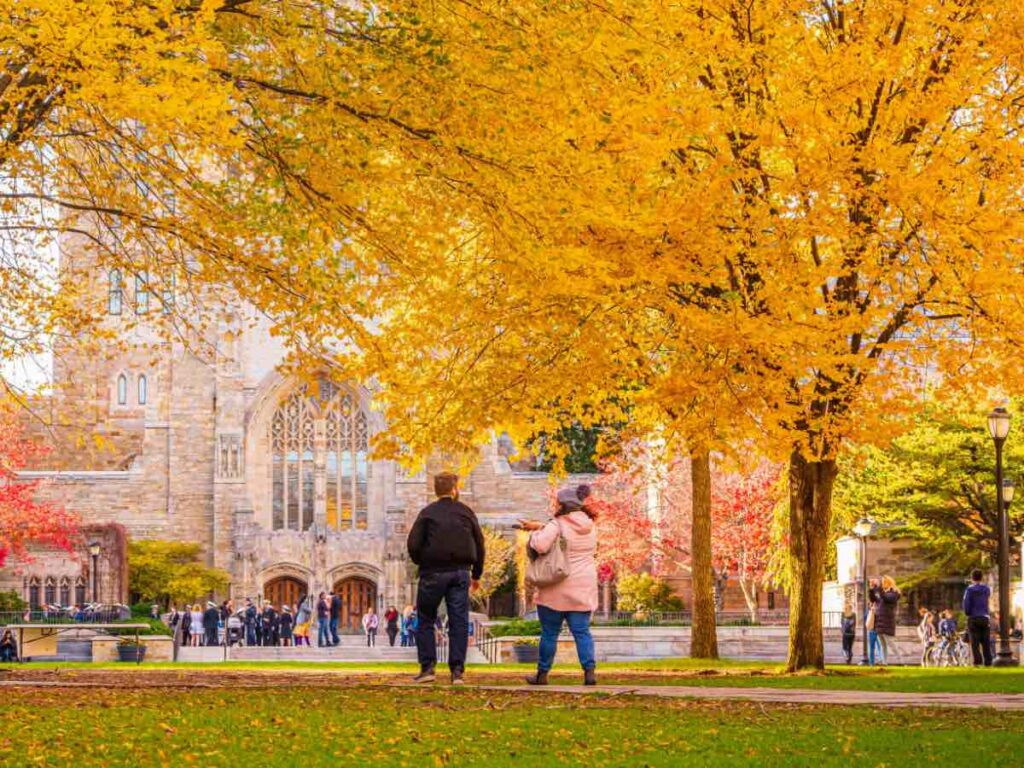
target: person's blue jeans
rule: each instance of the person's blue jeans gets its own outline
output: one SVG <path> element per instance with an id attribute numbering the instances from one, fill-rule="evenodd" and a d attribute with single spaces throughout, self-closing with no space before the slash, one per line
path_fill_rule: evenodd
<path id="1" fill-rule="evenodd" d="M 338 633 L 338 628 L 339 618 L 335 616 L 330 618 L 329 629 L 331 637 L 331 641 L 333 645 L 337 645 L 341 642 Z"/>
<path id="2" fill-rule="evenodd" d="M 876 648 L 880 657 L 882 654 L 882 649 L 880 641 L 875 630 L 868 630 L 869 665 L 875 666 Z"/>
<path id="3" fill-rule="evenodd" d="M 557 641 L 563 622 L 567 622 L 575 641 L 577 653 L 581 667 L 585 670 L 593 670 L 596 666 L 594 641 L 590 629 L 591 611 L 558 611 L 539 604 L 537 610 L 541 628 L 541 637 L 539 647 L 538 671 L 547 672 L 553 667 L 557 649 Z"/>
<path id="4" fill-rule="evenodd" d="M 318 619 L 318 647 L 325 647 L 331 644 L 329 633 L 329 628 L 327 619 Z"/>
<path id="5" fill-rule="evenodd" d="M 421 572 L 417 594 L 418 621 L 416 638 L 417 656 L 422 670 L 433 669 L 437 660 L 435 625 L 439 606 L 442 599 L 446 602 L 448 617 L 449 654 L 449 667 L 453 674 L 464 671 L 468 645 L 469 619 L 469 597 L 470 575 L 467 569 Z"/>

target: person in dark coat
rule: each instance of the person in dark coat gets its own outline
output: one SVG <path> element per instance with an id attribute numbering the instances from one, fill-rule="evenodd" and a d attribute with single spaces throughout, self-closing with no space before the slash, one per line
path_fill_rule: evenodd
<path id="1" fill-rule="evenodd" d="M 258 644 L 256 630 L 258 615 L 257 609 L 250 599 L 246 598 L 243 616 L 243 621 L 245 629 L 245 644 L 248 646 L 254 646 Z"/>
<path id="2" fill-rule="evenodd" d="M 458 475 L 442 472 L 433 479 L 437 500 L 421 510 L 408 535 L 407 546 L 411 560 L 419 567 L 417 602 L 420 620 L 416 644 L 420 671 L 413 681 L 420 683 L 434 682 L 437 655 L 434 625 L 441 600 L 445 600 L 449 622 L 449 667 L 453 684 L 462 684 L 469 632 L 469 591 L 478 589 L 485 559 L 485 546 L 482 532 L 474 511 L 458 499 Z"/>
<path id="3" fill-rule="evenodd" d="M 190 645 L 192 634 L 192 629 L 191 625 L 192 621 L 192 616 L 188 606 L 186 606 L 186 610 L 182 611 L 180 620 L 181 626 L 181 645 L 186 646 Z"/>
<path id="4" fill-rule="evenodd" d="M 205 644 L 208 646 L 214 646 L 218 645 L 218 630 L 220 619 L 220 612 L 217 605 L 212 602 L 208 602 L 207 607 L 203 614 L 203 627 L 205 634 Z"/>
<path id="5" fill-rule="evenodd" d="M 881 665 L 887 665 L 891 655 L 896 649 L 895 643 L 897 606 L 901 596 L 894 580 L 889 576 L 883 576 L 881 583 L 881 588 L 878 594 L 879 601 L 876 608 L 875 623 L 874 629 L 878 637 L 881 649 Z"/>
<path id="6" fill-rule="evenodd" d="M 329 629 L 331 637 L 331 645 L 336 646 L 340 644 L 340 638 L 338 632 L 338 628 L 342 602 L 340 595 L 332 589 L 329 604 L 329 612 L 330 618 L 329 625 Z"/>
<path id="7" fill-rule="evenodd" d="M 292 642 L 292 631 L 294 623 L 292 614 L 288 605 L 284 605 L 278 620 L 278 626 L 281 646 L 291 646 Z"/>
<path id="8" fill-rule="evenodd" d="M 273 646 L 277 645 L 278 635 L 278 616 L 272 604 L 267 603 L 264 608 L 262 614 L 262 641 L 264 646 Z"/>
<path id="9" fill-rule="evenodd" d="M 389 639 L 390 646 L 394 647 L 399 630 L 399 612 L 395 606 L 391 606 L 384 615 L 386 626 L 386 632 Z"/>
<path id="10" fill-rule="evenodd" d="M 0 662 L 6 663 L 15 661 L 17 657 L 17 649 L 13 634 L 10 630 L 5 630 L 3 634 L 2 640 L 0 640 Z"/>
<path id="11" fill-rule="evenodd" d="M 856 615 L 852 607 L 847 605 L 843 613 L 841 621 L 842 639 L 842 647 L 846 664 L 852 664 L 853 648 L 855 642 L 856 632 Z"/>

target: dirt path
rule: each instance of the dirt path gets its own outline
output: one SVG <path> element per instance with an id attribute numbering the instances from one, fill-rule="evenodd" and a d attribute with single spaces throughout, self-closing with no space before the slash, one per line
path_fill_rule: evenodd
<path id="1" fill-rule="evenodd" d="M 595 695 L 721 701 L 743 701 L 756 703 L 888 707 L 989 708 L 1007 711 L 1024 711 L 1024 694 L 972 693 L 916 693 L 877 691 L 792 688 L 695 686 L 663 684 L 659 685 L 629 684 L 588 687 L 556 684 L 540 689 L 522 685 L 519 675 L 487 675 L 479 683 L 467 685 L 465 689 L 495 691 L 540 697 L 546 694 Z M 298 685 L 312 687 L 415 687 L 408 683 L 408 675 L 391 671 L 359 670 L 332 671 L 299 669 L 286 671 L 176 669 L 159 670 L 13 669 L 0 674 L 0 688 L 12 689 L 53 688 L 182 688 L 193 689 L 290 687 Z"/>

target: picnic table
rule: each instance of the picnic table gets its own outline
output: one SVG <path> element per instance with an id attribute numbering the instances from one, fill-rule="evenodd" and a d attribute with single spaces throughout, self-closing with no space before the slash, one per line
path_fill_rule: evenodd
<path id="1" fill-rule="evenodd" d="M 143 623 L 23 623 L 7 625 L 6 629 L 16 631 L 18 662 L 24 662 L 30 656 L 24 652 L 26 646 L 31 645 L 40 652 L 32 655 L 56 655 L 58 637 L 70 631 L 76 631 L 84 629 L 95 630 L 133 630 L 136 644 L 139 640 L 139 630 L 149 630 L 151 625 Z M 141 657 L 136 661 L 141 664 Z"/>

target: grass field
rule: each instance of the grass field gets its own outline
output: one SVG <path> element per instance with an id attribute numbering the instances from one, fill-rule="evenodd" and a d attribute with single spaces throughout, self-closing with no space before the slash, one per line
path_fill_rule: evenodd
<path id="1" fill-rule="evenodd" d="M 316 766 L 358 764 L 394 766 L 721 766 L 744 765 L 785 766 L 899 766 L 917 764 L 1019 765 L 1024 747 L 1024 713 L 900 709 L 881 711 L 860 707 L 827 707 L 649 700 L 615 697 L 542 696 L 448 688 L 419 689 L 353 686 L 305 688 L 299 675 L 296 685 L 285 688 L 142 689 L 129 687 L 90 689 L 85 688 L 3 689 L 0 711 L 0 765 L 109 766 Z"/>

